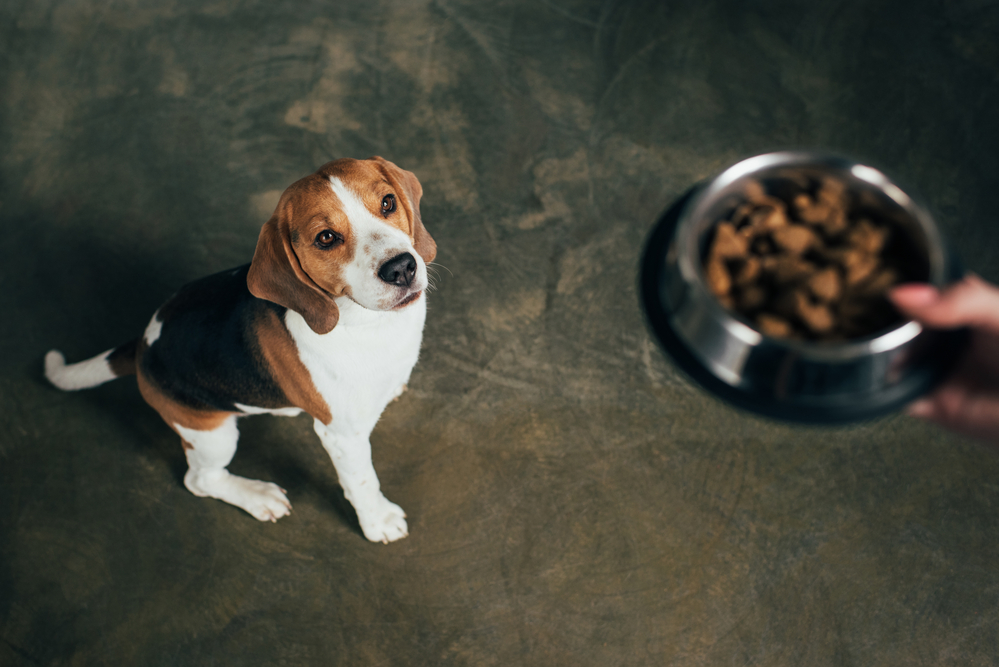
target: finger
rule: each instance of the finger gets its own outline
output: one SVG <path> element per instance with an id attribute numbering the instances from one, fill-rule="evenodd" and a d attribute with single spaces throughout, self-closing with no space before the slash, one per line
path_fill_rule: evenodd
<path id="1" fill-rule="evenodd" d="M 940 292 L 935 286 L 924 283 L 906 283 L 893 288 L 889 293 L 889 297 L 900 310 L 906 313 L 920 311 L 937 302 L 940 298 Z"/>
<path id="2" fill-rule="evenodd" d="M 943 385 L 930 396 L 919 400 L 910 405 L 907 410 L 910 415 L 937 423 L 959 433 L 999 445 L 999 393 L 993 392 L 984 393 L 959 382 L 950 382 Z"/>
<path id="3" fill-rule="evenodd" d="M 926 419 L 932 419 L 936 409 L 933 399 L 928 398 L 924 398 L 916 401 L 907 406 L 906 413 L 911 416 Z"/>
<path id="4" fill-rule="evenodd" d="M 888 295 L 900 311 L 916 320 L 935 328 L 953 328 L 961 326 L 978 326 L 994 331 L 999 331 L 999 288 L 989 284 L 974 275 L 970 275 L 942 292 L 930 285 L 922 284 L 907 284 L 896 287 Z"/>

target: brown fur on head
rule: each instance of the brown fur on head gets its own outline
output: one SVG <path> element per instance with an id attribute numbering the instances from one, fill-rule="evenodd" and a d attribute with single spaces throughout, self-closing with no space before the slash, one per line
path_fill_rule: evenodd
<path id="1" fill-rule="evenodd" d="M 428 265 L 436 257 L 436 243 L 427 231 L 422 222 L 419 206 L 423 191 L 420 183 L 413 173 L 400 168 L 393 163 L 378 156 L 373 156 L 370 160 L 375 161 L 393 186 L 403 193 L 405 197 L 403 204 L 406 208 L 411 222 L 410 236 L 413 240 L 414 247 Z"/>
<path id="2" fill-rule="evenodd" d="M 255 296 L 272 301 L 301 314 L 311 329 L 322 335 L 335 327 L 340 314 L 333 298 L 343 296 L 354 298 L 360 287 L 349 284 L 347 267 L 360 259 L 355 254 L 369 252 L 369 245 L 359 246 L 359 235 L 345 208 L 331 186 L 331 177 L 346 185 L 375 223 L 384 223 L 404 233 L 412 247 L 426 263 L 432 261 L 436 253 L 436 245 L 423 225 L 419 210 L 422 188 L 415 175 L 378 156 L 367 160 L 340 159 L 323 165 L 317 172 L 294 183 L 284 192 L 274 213 L 261 230 L 247 281 L 250 292 Z M 399 213 L 382 214 L 381 206 L 386 193 L 397 197 Z M 376 258 L 370 281 L 376 281 L 377 262 L 390 258 Z"/>

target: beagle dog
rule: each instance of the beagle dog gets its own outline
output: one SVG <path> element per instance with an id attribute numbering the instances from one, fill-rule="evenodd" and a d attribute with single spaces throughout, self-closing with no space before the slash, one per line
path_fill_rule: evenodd
<path id="1" fill-rule="evenodd" d="M 384 497 L 372 463 L 369 436 L 386 405 L 403 392 L 418 357 L 426 313 L 427 264 L 436 256 L 436 245 L 422 223 L 419 208 L 422 188 L 415 175 L 378 156 L 367 160 L 337 159 L 288 187 L 272 216 L 262 227 L 251 264 L 188 283 L 156 311 L 141 337 L 83 362 L 68 365 L 57 349 L 45 355 L 45 375 L 61 390 L 82 390 L 135 372 L 142 396 L 180 437 L 189 467 L 183 483 L 194 495 L 214 497 L 241 508 L 262 521 L 276 521 L 292 509 L 283 489 L 275 484 L 232 475 L 226 470 L 237 449 L 239 417 L 264 413 L 291 417 L 304 411 L 314 418 L 314 429 L 332 459 L 346 498 L 353 504 L 366 539 L 387 543 L 408 535 L 404 511 Z"/>

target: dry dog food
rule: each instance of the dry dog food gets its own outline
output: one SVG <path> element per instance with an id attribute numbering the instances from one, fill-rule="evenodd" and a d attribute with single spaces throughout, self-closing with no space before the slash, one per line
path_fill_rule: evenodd
<path id="1" fill-rule="evenodd" d="M 725 307 L 738 313 L 767 335 L 783 338 L 834 341 L 866 336 L 893 324 L 899 316 L 884 296 L 890 287 L 902 281 L 926 279 L 924 264 L 914 254 L 899 225 L 882 212 L 872 194 L 850 192 L 843 181 L 833 176 L 793 173 L 780 177 L 746 183 L 742 197 L 729 214 L 715 224 L 704 262 L 704 273 L 710 290 Z"/>

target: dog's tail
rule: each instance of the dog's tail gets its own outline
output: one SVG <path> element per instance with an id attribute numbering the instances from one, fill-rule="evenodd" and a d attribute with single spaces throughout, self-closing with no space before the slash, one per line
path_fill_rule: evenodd
<path id="1" fill-rule="evenodd" d="M 45 375 L 52 384 L 63 390 L 70 391 L 94 387 L 119 377 L 136 373 L 136 354 L 138 338 L 85 361 L 67 365 L 63 354 L 57 350 L 52 350 L 45 356 Z"/>

